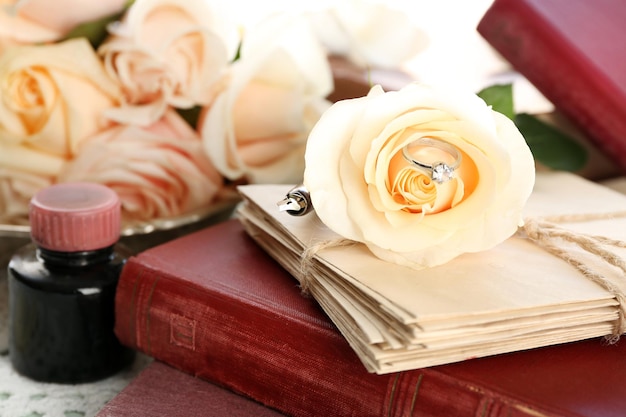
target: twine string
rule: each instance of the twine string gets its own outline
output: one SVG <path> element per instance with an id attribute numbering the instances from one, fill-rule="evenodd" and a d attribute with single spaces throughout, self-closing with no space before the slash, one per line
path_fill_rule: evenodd
<path id="1" fill-rule="evenodd" d="M 620 217 L 626 217 L 626 212 L 615 213 L 567 215 L 538 219 L 530 218 L 525 220 L 523 230 L 528 238 L 550 253 L 569 263 L 582 273 L 586 277 L 599 285 L 612 294 L 619 303 L 618 317 L 615 324 L 613 333 L 605 338 L 610 343 L 616 343 L 622 334 L 626 332 L 626 296 L 619 287 L 603 274 L 594 270 L 562 245 L 563 241 L 573 244 L 622 271 L 622 276 L 626 276 L 626 262 L 607 248 L 626 248 L 626 242 L 601 236 L 584 234 L 565 229 L 557 225 L 557 223 L 590 221 Z"/>
<path id="2" fill-rule="evenodd" d="M 347 246 L 358 243 L 352 240 L 344 238 L 335 239 L 319 242 L 305 249 L 300 258 L 300 288 L 302 293 L 306 295 L 310 295 L 310 290 L 312 282 L 312 274 L 311 270 L 313 266 L 313 258 L 323 249 L 334 247 Z"/>

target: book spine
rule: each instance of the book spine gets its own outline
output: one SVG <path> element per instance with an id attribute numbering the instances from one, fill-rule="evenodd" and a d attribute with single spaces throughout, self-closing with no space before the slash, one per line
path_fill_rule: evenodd
<path id="1" fill-rule="evenodd" d="M 146 259 L 131 258 L 124 269 L 118 285 L 116 301 L 116 334 L 122 343 L 187 373 L 212 382 L 294 417 L 345 416 L 425 417 L 456 416 L 510 417 L 553 416 L 446 375 L 433 368 L 383 375 L 369 374 L 338 331 L 327 325 L 316 325 L 294 316 L 279 315 L 251 298 L 237 297 L 190 283 L 149 264 Z"/>
<path id="2" fill-rule="evenodd" d="M 622 169 L 626 170 L 626 117 L 625 105 L 626 99 L 621 91 L 585 53 L 579 47 L 568 40 L 567 35 L 553 25 L 549 20 L 550 13 L 556 13 L 553 9 L 540 10 L 533 0 L 496 0 L 488 10 L 479 23 L 477 30 L 493 47 L 533 84 L 575 125 L 607 155 L 615 161 Z M 579 13 L 584 15 L 586 7 L 595 7 L 594 3 L 580 2 L 568 3 L 566 12 L 572 14 Z"/>

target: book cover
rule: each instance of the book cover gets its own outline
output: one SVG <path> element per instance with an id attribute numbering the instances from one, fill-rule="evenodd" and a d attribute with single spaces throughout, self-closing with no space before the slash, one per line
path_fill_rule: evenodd
<path id="1" fill-rule="evenodd" d="M 526 227 L 502 243 L 486 251 L 464 254 L 440 266 L 418 270 L 387 262 L 374 256 L 364 244 L 356 243 L 346 245 L 312 213 L 301 217 L 294 217 L 278 210 L 275 203 L 290 190 L 288 185 L 249 185 L 240 187 L 245 203 L 239 207 L 238 214 L 252 237 L 307 288 L 337 326 L 369 370 L 380 374 L 443 364 L 480 357 L 624 332 L 620 302 L 626 289 L 624 278 L 625 265 L 617 260 L 626 257 L 623 243 L 626 237 L 626 196 L 572 174 L 556 173 L 538 173 L 533 192 L 524 210 Z"/>
<path id="2" fill-rule="evenodd" d="M 626 172 L 626 42 L 620 41 L 626 37 L 626 8 L 622 2 L 611 0 L 588 1 L 584 0 L 559 1 L 555 0 L 495 0 L 478 25 L 478 32 L 546 97 L 610 158 Z"/>
<path id="3" fill-rule="evenodd" d="M 121 341 L 187 373 L 213 382 L 292 416 L 402 416 L 449 417 L 475 415 L 491 417 L 575 417 L 609 417 L 621 415 L 626 407 L 626 386 L 620 382 L 626 375 L 626 362 L 620 360 L 626 352 L 625 344 L 608 345 L 599 339 L 409 371 L 379 375 L 368 372 L 347 342 L 313 299 L 303 296 L 296 280 L 263 251 L 246 233 L 238 220 L 230 220 L 148 250 L 130 259 L 121 276 L 116 303 L 116 331 Z"/>
<path id="4" fill-rule="evenodd" d="M 201 380 L 158 361 L 153 361 L 115 397 L 111 400 L 97 413 L 96 417 L 225 417 L 279 417 L 285 415 L 209 382 Z"/>

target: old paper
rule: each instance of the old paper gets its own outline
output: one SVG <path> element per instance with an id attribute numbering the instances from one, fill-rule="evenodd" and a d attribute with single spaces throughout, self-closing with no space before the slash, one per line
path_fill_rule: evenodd
<path id="1" fill-rule="evenodd" d="M 614 330 L 619 312 L 619 304 L 614 294 L 581 273 L 573 266 L 532 242 L 522 232 L 491 250 L 474 254 L 465 254 L 444 265 L 424 270 L 415 270 L 383 261 L 374 257 L 363 244 L 338 245 L 340 238 L 324 226 L 314 213 L 303 217 L 293 217 L 277 210 L 276 204 L 291 187 L 283 185 L 250 185 L 239 188 L 245 202 L 238 208 L 238 215 L 251 236 L 309 290 L 341 331 L 370 371 L 380 373 L 418 368 L 500 353 L 607 335 Z M 536 186 L 527 208 L 528 219 L 571 217 L 577 221 L 561 225 L 573 233 L 586 233 L 626 240 L 626 196 L 571 174 L 543 173 L 538 176 Z M 624 272 L 586 251 L 563 241 L 569 254 L 600 273 L 619 288 L 624 286 Z M 311 260 L 304 265 L 301 258 L 304 251 L 323 242 L 331 244 L 317 251 Z"/>

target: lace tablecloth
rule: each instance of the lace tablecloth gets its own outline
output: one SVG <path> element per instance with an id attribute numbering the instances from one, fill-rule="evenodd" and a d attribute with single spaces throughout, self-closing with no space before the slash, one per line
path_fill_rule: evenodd
<path id="1" fill-rule="evenodd" d="M 88 417 L 95 416 L 100 409 L 111 399 L 125 387 L 148 362 L 149 358 L 142 355 L 138 357 L 132 367 L 114 376 L 98 382 L 75 385 L 68 385 L 34 382 L 15 373 L 12 368 L 5 350 L 0 358 L 0 416 L 5 417 Z"/>

